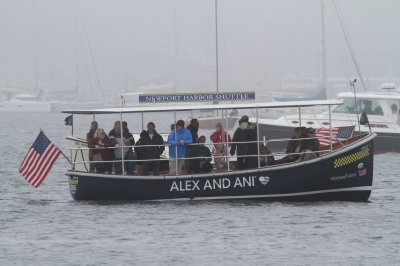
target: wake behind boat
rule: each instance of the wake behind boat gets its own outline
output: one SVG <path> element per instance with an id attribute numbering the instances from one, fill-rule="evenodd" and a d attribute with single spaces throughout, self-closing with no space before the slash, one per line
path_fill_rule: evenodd
<path id="1" fill-rule="evenodd" d="M 75 137 L 70 137 L 72 154 L 72 169 L 67 172 L 72 197 L 77 200 L 183 200 L 232 199 L 245 198 L 275 200 L 338 200 L 365 201 L 369 198 L 372 187 L 373 175 L 374 133 L 365 133 L 325 147 L 317 152 L 319 156 L 309 159 L 302 159 L 289 163 L 267 163 L 272 156 L 279 158 L 279 154 L 265 154 L 261 145 L 257 145 L 257 155 L 246 155 L 255 157 L 258 165 L 251 169 L 238 169 L 235 163 L 242 155 L 233 156 L 229 155 L 223 156 L 228 162 L 223 169 L 213 169 L 207 173 L 194 174 L 183 171 L 179 174 L 170 174 L 163 168 L 158 176 L 144 176 L 136 172 L 130 175 L 109 173 L 107 174 L 90 172 L 89 167 L 88 150 L 83 143 L 78 141 Z M 181 111 L 187 111 L 194 107 L 180 106 L 127 107 L 90 110 L 77 110 L 63 111 L 74 116 L 79 115 L 87 115 L 94 116 L 119 114 L 122 121 L 123 115 L 135 113 L 143 116 L 143 114 L 172 113 L 175 120 L 177 114 Z M 272 108 L 318 106 L 325 105 L 329 106 L 341 104 L 342 101 L 328 101 L 271 103 L 227 104 L 195 106 L 199 110 L 210 110 L 217 109 L 221 111 L 232 109 L 242 110 Z M 266 140 L 257 128 L 257 143 L 268 145 L 272 140 Z M 288 141 L 281 136 L 277 141 Z M 239 144 L 227 141 L 225 145 Z M 244 142 L 246 147 L 252 143 Z"/>

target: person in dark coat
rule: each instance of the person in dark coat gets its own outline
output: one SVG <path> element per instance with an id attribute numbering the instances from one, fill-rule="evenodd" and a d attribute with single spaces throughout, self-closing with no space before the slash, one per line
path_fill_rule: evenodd
<path id="1" fill-rule="evenodd" d="M 165 149 L 164 142 L 161 136 L 157 133 L 155 129 L 155 125 L 153 122 L 149 122 L 147 126 L 147 131 L 143 130 L 140 135 L 140 138 L 135 147 L 135 149 L 137 156 L 140 160 L 145 160 L 142 164 L 142 175 L 147 175 L 151 170 L 155 176 L 160 174 L 160 159 L 159 161 L 161 155 Z M 147 145 L 161 145 L 159 146 L 152 146 L 144 147 Z"/>
<path id="2" fill-rule="evenodd" d="M 198 119 L 194 118 L 192 119 L 191 119 L 190 123 L 187 127 L 191 133 L 192 135 L 192 143 L 197 143 L 198 141 L 198 137 L 199 123 Z"/>
<path id="3" fill-rule="evenodd" d="M 289 163 L 294 162 L 300 159 L 300 153 L 305 151 L 310 142 L 309 140 L 300 140 L 304 138 L 309 138 L 309 137 L 307 133 L 307 128 L 303 127 L 296 127 L 294 130 L 294 134 L 291 139 L 288 143 L 286 150 L 287 155 L 279 160 L 278 163 Z"/>
<path id="4" fill-rule="evenodd" d="M 194 118 L 192 119 L 191 119 L 190 123 L 187 127 L 187 128 L 190 132 L 192 136 L 192 143 L 195 144 L 198 142 L 198 137 L 199 123 L 198 119 Z M 193 146 L 191 144 L 187 146 L 185 157 L 189 157 Z M 189 166 L 188 161 L 185 160 L 184 166 L 187 171 L 189 171 Z"/>
<path id="5" fill-rule="evenodd" d="M 188 164 L 188 172 L 191 173 L 206 173 L 210 172 L 214 168 L 213 167 L 210 162 L 211 162 L 211 153 L 209 149 L 209 148 L 204 145 L 206 138 L 205 136 L 200 136 L 197 143 L 201 145 L 193 145 L 192 148 L 188 157 L 190 158 Z M 198 156 L 198 159 L 191 159 L 193 158 L 197 158 Z"/>
<path id="6" fill-rule="evenodd" d="M 239 126 L 236 130 L 233 136 L 230 153 L 233 157 L 236 151 L 237 156 L 237 165 L 238 169 L 245 169 L 256 168 L 258 164 L 257 156 L 258 152 L 257 143 L 257 127 L 251 123 L 249 123 L 249 116 L 243 116 L 239 121 Z M 236 142 L 247 142 L 245 143 L 234 143 Z M 252 156 L 245 156 L 247 155 L 254 155 Z"/>
<path id="7" fill-rule="evenodd" d="M 86 136 L 86 139 L 88 144 L 93 141 L 95 137 L 95 133 L 98 128 L 98 124 L 97 121 L 92 121 L 91 124 L 90 129 Z M 89 150 L 89 160 L 92 161 L 93 159 L 93 150 Z M 90 170 L 92 173 L 95 169 L 95 164 L 90 164 Z"/>

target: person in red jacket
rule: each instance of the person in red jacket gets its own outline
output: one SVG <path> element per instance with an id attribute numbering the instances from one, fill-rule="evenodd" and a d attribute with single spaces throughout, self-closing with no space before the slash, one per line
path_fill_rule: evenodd
<path id="1" fill-rule="evenodd" d="M 227 161 L 225 157 L 222 157 L 227 155 L 227 149 L 228 145 L 227 142 L 231 142 L 231 138 L 229 134 L 225 131 L 223 130 L 221 122 L 217 122 L 216 125 L 216 130 L 211 134 L 210 139 L 214 144 L 214 151 L 213 149 L 214 156 L 214 160 L 216 168 L 219 169 L 223 168 L 226 164 L 226 160 Z"/>

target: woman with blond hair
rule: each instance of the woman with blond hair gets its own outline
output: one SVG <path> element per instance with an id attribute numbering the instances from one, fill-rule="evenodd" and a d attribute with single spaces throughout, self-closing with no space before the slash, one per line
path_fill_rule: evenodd
<path id="1" fill-rule="evenodd" d="M 98 173 L 110 173 L 111 175 L 112 170 L 113 150 L 109 147 L 113 147 L 112 143 L 105 133 L 104 129 L 98 128 L 94 134 L 94 138 L 88 143 L 88 147 L 92 149 L 93 159 L 95 167 L 95 171 Z"/>

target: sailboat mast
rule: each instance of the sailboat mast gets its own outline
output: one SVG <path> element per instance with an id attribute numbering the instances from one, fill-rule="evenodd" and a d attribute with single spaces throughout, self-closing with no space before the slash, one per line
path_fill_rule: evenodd
<path id="1" fill-rule="evenodd" d="M 215 34 L 216 56 L 216 91 L 218 94 L 219 90 L 219 61 L 218 44 L 218 0 L 215 0 L 215 28 L 216 36 Z"/>
<path id="2" fill-rule="evenodd" d="M 78 19 L 77 0 L 74 0 L 73 5 L 73 21 L 74 19 L 73 26 L 73 31 L 74 39 L 73 43 L 75 58 L 75 92 L 78 93 L 78 99 L 82 99 L 81 98 L 79 87 L 79 48 L 78 50 L 79 42 L 78 23 Z"/>
<path id="3" fill-rule="evenodd" d="M 321 27 L 320 31 L 321 37 L 321 85 L 323 89 L 326 89 L 326 50 L 325 31 L 325 24 L 324 5 L 324 0 L 321 0 L 320 9 L 321 7 Z"/>

